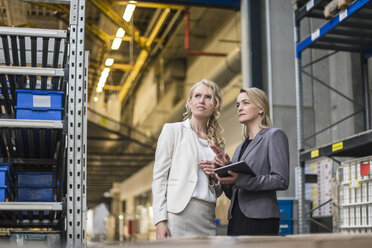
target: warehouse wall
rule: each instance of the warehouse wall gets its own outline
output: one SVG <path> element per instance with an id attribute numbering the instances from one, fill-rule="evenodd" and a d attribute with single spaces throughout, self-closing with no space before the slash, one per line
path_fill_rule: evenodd
<path id="1" fill-rule="evenodd" d="M 296 100 L 295 83 L 294 50 L 293 43 L 294 39 L 292 17 L 292 9 L 290 0 L 277 1 L 271 0 L 269 9 L 270 17 L 270 27 L 271 43 L 268 48 L 263 46 L 264 89 L 268 92 L 267 73 L 268 69 L 267 56 L 267 50 L 271 55 L 272 59 L 273 99 L 273 122 L 275 127 L 281 128 L 288 134 L 290 150 L 290 184 L 289 189 L 278 193 L 278 197 L 295 197 L 296 191 L 295 168 L 297 164 Z M 347 53 L 339 53 L 318 63 L 311 65 L 304 70 L 318 79 L 313 79 L 303 74 L 304 96 L 304 107 L 305 137 L 344 117 L 346 112 L 351 114 L 356 109 L 355 105 L 341 98 L 316 80 L 324 81 L 328 86 L 336 87 L 343 93 L 352 98 L 361 99 L 360 91 L 356 90 L 361 88 L 361 81 L 359 73 L 360 67 L 360 61 L 357 55 L 351 55 Z M 236 41 L 240 41 L 240 13 L 234 13 L 227 17 L 222 26 L 212 35 L 200 40 L 204 45 L 198 44 L 199 50 L 230 53 L 237 45 Z M 220 120 L 225 130 L 226 144 L 226 151 L 232 156 L 237 145 L 242 142 L 241 127 L 237 120 L 234 99 L 238 93 L 239 85 L 235 85 L 224 94 L 225 105 Z M 127 212 L 131 213 L 134 209 L 134 197 L 151 189 L 152 171 L 152 163 L 122 183 L 121 199 L 127 202 Z M 185 98 L 190 87 L 196 82 L 208 76 L 222 59 L 213 57 L 189 57 L 187 63 L 184 94 Z M 308 146 L 313 146 L 321 144 L 350 135 L 361 130 L 361 116 L 359 115 L 320 135 L 307 141 Z M 227 224 L 226 215 L 230 200 L 223 196 L 218 199 L 216 213 L 222 224 Z M 331 52 L 327 51 L 308 50 L 303 53 L 303 66 Z M 164 110 L 166 104 L 176 107 L 177 103 L 172 102 L 173 96 L 161 102 L 162 106 L 155 107 Z M 303 22 L 304 31 L 318 27 L 321 23 Z M 137 94 L 137 102 L 144 103 L 145 89 L 140 88 Z M 173 112 L 167 109 L 158 122 L 162 125 Z M 263 43 L 266 43 L 266 35 L 263 29 Z M 165 94 L 176 95 L 173 91 Z M 265 7 L 262 3 L 262 13 Z M 368 71 L 372 72 L 370 64 Z M 140 109 L 147 109 L 143 105 Z M 143 123 L 149 122 L 148 118 Z M 139 117 L 142 113 L 136 113 Z M 155 117 L 150 115 L 151 120 Z"/>

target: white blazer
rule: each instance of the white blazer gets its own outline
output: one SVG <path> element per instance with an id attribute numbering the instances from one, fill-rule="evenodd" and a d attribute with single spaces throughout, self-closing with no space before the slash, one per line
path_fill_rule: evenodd
<path id="1" fill-rule="evenodd" d="M 159 222 L 167 219 L 167 212 L 176 213 L 183 211 L 189 202 L 193 194 L 198 178 L 198 171 L 197 150 L 189 120 L 175 123 L 166 123 L 163 128 L 158 140 L 154 163 L 152 188 L 153 198 L 153 216 L 155 225 Z M 210 190 L 218 197 L 222 192 L 221 183 L 210 183 Z"/>

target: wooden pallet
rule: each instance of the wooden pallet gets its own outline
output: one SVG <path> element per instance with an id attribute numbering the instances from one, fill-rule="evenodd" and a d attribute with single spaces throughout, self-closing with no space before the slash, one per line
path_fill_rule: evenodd
<path id="1" fill-rule="evenodd" d="M 338 9 L 341 10 L 345 9 L 353 2 L 355 1 L 353 0 L 338 0 Z"/>
<path id="2" fill-rule="evenodd" d="M 350 6 L 351 3 L 355 1 L 356 0 L 334 0 L 325 6 L 324 11 L 324 15 L 326 19 L 330 19 L 336 16 L 341 10 L 345 9 Z"/>

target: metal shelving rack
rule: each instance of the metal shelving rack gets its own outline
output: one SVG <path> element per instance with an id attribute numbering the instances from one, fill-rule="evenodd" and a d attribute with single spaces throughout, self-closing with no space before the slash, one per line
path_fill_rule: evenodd
<path id="1" fill-rule="evenodd" d="M 311 0 L 294 13 L 295 52 L 296 88 L 297 136 L 298 136 L 298 165 L 299 215 L 299 233 L 304 233 L 305 228 L 304 195 L 304 171 L 305 161 L 322 156 L 353 156 L 357 157 L 371 155 L 372 133 L 370 122 L 369 95 L 367 63 L 367 59 L 372 53 L 372 0 L 357 0 L 351 4 L 348 8 L 342 11 L 336 16 L 314 31 L 304 39 L 300 40 L 300 23 L 305 17 L 312 18 L 324 18 L 323 12 L 324 6 L 330 2 L 329 0 Z M 318 147 L 314 147 L 304 151 L 305 140 L 304 133 L 303 92 L 302 74 L 304 73 L 301 60 L 302 52 L 309 48 L 318 49 L 334 50 L 334 52 L 315 61 L 314 63 L 326 58 L 339 51 L 354 52 L 362 54 L 362 71 L 364 90 L 364 99 L 362 109 L 364 116 L 364 127 L 365 131 L 347 138 Z M 331 128 L 346 119 L 356 115 L 352 114 L 346 118 L 328 126 L 313 135 L 313 137 Z M 329 89 L 347 99 L 347 97 L 334 88 L 327 86 Z"/>
<path id="2" fill-rule="evenodd" d="M 87 103 L 88 53 L 84 50 L 85 0 L 51 0 L 50 2 L 70 4 L 70 24 L 68 30 L 55 30 L 0 27 L 1 44 L 0 49 L 0 82 L 1 86 L 0 103 L 0 148 L 1 154 L 0 161 L 4 163 L 11 163 L 21 170 L 25 169 L 29 171 L 35 168 L 56 172 L 56 176 L 59 183 L 56 187 L 56 202 L 0 202 L 0 226 L 21 228 L 38 227 L 52 229 L 60 232 L 62 241 L 66 243 L 67 247 L 86 247 L 86 175 Z M 64 104 L 64 119 L 60 121 L 15 120 L 16 89 L 44 90 L 65 92 Z"/>

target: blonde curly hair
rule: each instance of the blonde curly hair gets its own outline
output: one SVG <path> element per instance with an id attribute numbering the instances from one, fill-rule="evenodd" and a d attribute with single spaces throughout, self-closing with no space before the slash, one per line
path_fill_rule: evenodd
<path id="1" fill-rule="evenodd" d="M 224 148 L 225 144 L 225 140 L 222 135 L 223 133 L 223 129 L 217 120 L 220 116 L 222 101 L 221 92 L 219 86 L 214 82 L 210 80 L 204 79 L 202 81 L 198 82 L 190 89 L 188 97 L 185 105 L 186 111 L 183 115 L 185 120 L 191 118 L 192 114 L 190 107 L 188 105 L 188 100 L 192 98 L 194 90 L 199 86 L 204 85 L 209 88 L 212 95 L 212 99 L 214 103 L 215 109 L 214 113 L 212 115 L 209 119 L 207 125 L 207 139 L 210 144 L 214 144 L 220 147 L 220 148 Z"/>

